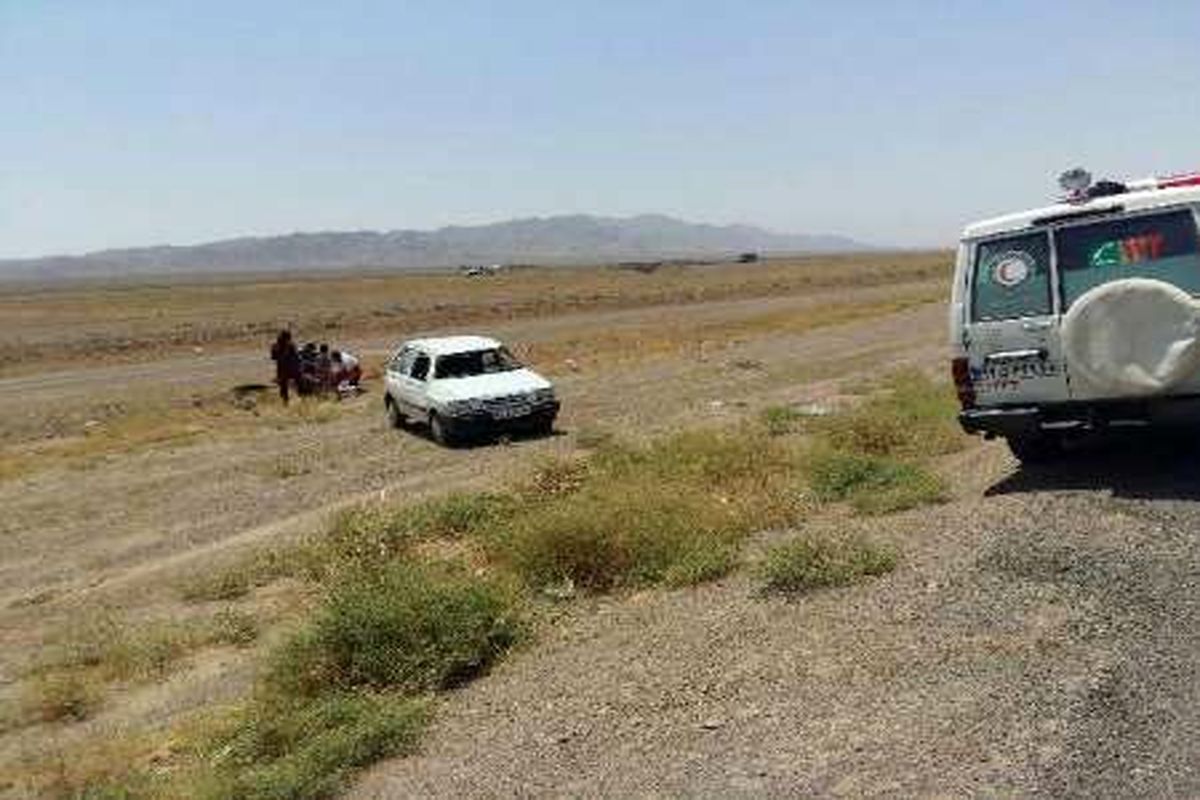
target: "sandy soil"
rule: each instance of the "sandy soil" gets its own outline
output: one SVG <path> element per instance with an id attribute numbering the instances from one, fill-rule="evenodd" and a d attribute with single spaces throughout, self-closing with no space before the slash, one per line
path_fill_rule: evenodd
<path id="1" fill-rule="evenodd" d="M 1116 441 L 1051 469 L 1019 470 L 1001 444 L 980 445 L 946 461 L 956 499 L 947 505 L 879 519 L 821 516 L 811 526 L 853 527 L 898 545 L 904 560 L 886 578 L 788 601 L 757 595 L 750 571 L 701 588 L 580 601 L 556 625 L 485 678 L 444 697 L 420 755 L 376 765 L 350 793 L 356 797 L 628 796 L 633 797 L 955 796 L 1200 797 L 1197 658 L 1200 495 L 1195 449 L 1180 441 Z M 565 404 L 560 437 L 456 451 L 386 428 L 377 394 L 369 394 L 325 416 L 217 416 L 196 435 L 75 458 L 0 483 L 0 700 L 12 696 L 20 670 L 50 629 L 100 606 L 134 618 L 183 614 L 177 585 L 188 574 L 315 529 L 331 508 L 379 492 L 405 496 L 498 480 L 544 454 L 571 447 L 578 432 L 593 426 L 629 433 L 733 419 L 771 404 L 838 400 L 844 383 L 906 364 L 942 369 L 944 309 L 934 304 L 809 331 L 741 323 L 775 312 L 800 318 L 837 301 L 872 302 L 896 293 L 893 286 L 512 320 L 489 328 L 507 340 L 561 354 L 568 343 L 602 335 L 637 352 L 629 332 L 745 330 L 732 338 L 696 337 L 677 348 L 554 368 Z M 118 419 L 131 408 L 205 404 L 232 384 L 263 379 L 262 353 L 237 349 L 121 365 L 101 365 L 0 379 L 0 413 L 13 430 L 56 429 L 68 439 L 89 419 Z M 85 724 L 36 726 L 0 735 L 0 762 L 120 729 L 165 725 L 182 712 L 238 695 L 252 679 L 248 658 L 220 650 L 201 654 L 166 682 L 125 692 Z M 387 351 L 393 337 L 381 335 L 351 342 L 374 358 Z M 757 536 L 753 550 L 790 533 Z"/>
<path id="2" fill-rule="evenodd" d="M 610 358 L 551 371 L 565 405 L 557 437 L 461 450 L 443 450 L 419 435 L 388 429 L 377 391 L 340 405 L 328 414 L 287 416 L 267 403 L 260 421 L 249 411 L 204 418 L 195 434 L 65 459 L 0 482 L 0 670 L 0 703 L 16 703 L 21 672 L 52 632 L 82 615 L 104 608 L 128 620 L 161 619 L 195 612 L 180 601 L 179 586 L 188 576 L 317 529 L 331 509 L 381 493 L 403 497 L 502 480 L 542 455 L 571 448 L 577 432 L 597 427 L 629 434 L 741 417 L 767 405 L 837 397 L 840 380 L 865 376 L 906 363 L 938 364 L 944 312 L 938 303 L 809 331 L 788 332 L 760 324 L 763 318 L 803 318 L 835 303 L 878 303 L 915 289 L 928 295 L 931 284 L 913 286 L 806 292 L 799 295 L 596 312 L 491 325 L 488 331 L 524 347 L 558 348 L 602 335 L 613 337 L 620 350 Z M 0 412 L 9 424 L 56 433 L 55 442 L 82 438 L 92 419 L 105 426 L 146 405 L 170 414 L 224 395 L 233 384 L 264 380 L 270 366 L 258 350 L 171 357 L 145 363 L 88 366 L 0 379 Z M 72 725 L 40 725 L 0 734 L 0 762 L 122 728 L 167 724 L 178 712 L 236 696 L 250 681 L 246 659 L 226 652 L 191 658 L 190 667 L 167 682 L 118 694 L 95 719 Z M 349 341 L 352 348 L 378 360 L 394 346 L 392 336 Z M 679 347 L 642 349 L 629 335 L 652 337 L 669 327 Z M 742 330 L 736 338 L 705 339 L 705 331 Z"/>

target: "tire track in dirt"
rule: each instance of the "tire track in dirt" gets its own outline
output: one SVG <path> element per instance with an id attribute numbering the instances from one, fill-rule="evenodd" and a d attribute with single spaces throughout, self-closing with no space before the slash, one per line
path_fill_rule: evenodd
<path id="1" fill-rule="evenodd" d="M 60 468 L 0 484 L 0 503 L 7 511 L 0 523 L 0 646 L 6 654 L 0 678 L 38 644 L 42 630 L 75 614 L 81 605 L 170 603 L 180 573 L 244 546 L 303 531 L 319 518 L 318 510 L 386 489 L 396 497 L 499 479 L 539 456 L 570 446 L 570 436 L 462 451 L 444 451 L 421 437 L 387 430 L 377 396 L 367 395 L 335 421 L 284 430 L 265 429 L 252 436 L 214 440 L 111 457 L 86 472 Z M 943 310 L 933 306 L 796 335 L 753 338 L 710 356 L 653 360 L 610 370 L 568 374 L 557 379 L 566 409 L 560 427 L 569 432 L 597 424 L 620 431 L 653 430 L 697 421 L 731 419 L 746 414 L 746 407 L 810 397 L 836 390 L 824 377 L 849 374 L 907 358 L 928 364 L 938 357 Z M 285 480 L 274 472 L 277 462 L 308 452 L 313 469 Z M 733 303 L 689 313 L 717 317 L 747 313 L 747 304 Z M 510 337 L 538 339 L 540 324 L 514 325 Z M 635 324 L 638 317 L 631 312 L 617 312 L 622 324 Z M 762 365 L 751 369 L 734 366 L 735 360 Z"/>

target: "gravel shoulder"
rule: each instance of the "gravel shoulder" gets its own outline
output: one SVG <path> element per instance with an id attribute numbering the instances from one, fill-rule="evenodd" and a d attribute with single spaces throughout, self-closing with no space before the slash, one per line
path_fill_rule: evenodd
<path id="1" fill-rule="evenodd" d="M 875 521 L 828 517 L 812 524 L 861 528 L 868 536 L 897 543 L 904 556 L 898 571 L 874 582 L 786 601 L 760 597 L 747 573 L 697 590 L 655 592 L 596 602 L 575 612 L 545 640 L 444 702 L 422 755 L 379 765 L 350 794 L 357 798 L 401 797 L 606 796 L 652 797 L 935 796 L 1180 797 L 1200 794 L 1196 747 L 1197 577 L 1200 555 L 1194 536 L 1200 522 L 1194 453 L 1164 444 L 1134 452 L 1120 444 L 1082 455 L 1076 469 L 1019 471 L 1001 444 L 990 444 L 952 458 L 944 467 L 957 483 L 955 502 Z"/>

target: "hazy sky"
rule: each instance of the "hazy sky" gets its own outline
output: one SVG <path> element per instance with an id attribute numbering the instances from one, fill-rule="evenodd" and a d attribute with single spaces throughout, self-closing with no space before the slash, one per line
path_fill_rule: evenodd
<path id="1" fill-rule="evenodd" d="M 945 246 L 970 219 L 1051 200 L 1059 171 L 1080 163 L 1101 174 L 1130 177 L 1200 167 L 1200 1 L 845 2 L 593 0 L 410 2 L 0 0 L 0 256 L 17 256 L 299 230 L 418 228 L 568 212 L 615 214 L 662 212 L 697 221 L 756 223 L 784 231 L 841 233 L 876 243 Z"/>

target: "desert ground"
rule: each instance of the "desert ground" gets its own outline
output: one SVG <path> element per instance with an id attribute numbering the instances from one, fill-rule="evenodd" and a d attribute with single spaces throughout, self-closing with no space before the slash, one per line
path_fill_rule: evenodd
<path id="1" fill-rule="evenodd" d="M 764 409 L 852 407 L 874 381 L 905 367 L 943 377 L 949 253 L 878 254 L 772 260 L 756 265 L 674 265 L 647 274 L 610 268 L 528 269 L 488 278 L 427 274 L 0 288 L 0 343 L 11 356 L 0 369 L 0 796 L 78 796 L 97 760 L 168 764 L 175 731 L 199 713 L 240 701 L 254 690 L 258 657 L 321 598 L 295 580 L 271 581 L 227 600 L 189 600 L 187 587 L 214 572 L 320 532 L 336 510 L 366 501 L 408 502 L 445 493 L 503 485 L 545 458 L 571 455 L 601 433 L 634 438 L 755 419 Z M 645 588 L 574 597 L 539 623 L 538 634 L 477 680 L 433 698 L 430 726 L 415 753 L 378 762 L 346 784 L 353 797 L 664 796 L 1193 796 L 1200 792 L 1195 753 L 1197 523 L 1195 455 L 1178 442 L 1103 444 L 1066 467 L 1019 469 L 1002 444 L 967 441 L 933 465 L 949 487 L 943 503 L 867 517 L 834 502 L 804 520 L 805 529 L 861 532 L 900 553 L 895 571 L 868 581 L 785 597 L 763 596 L 750 569 L 686 588 Z M 557 384 L 564 408 L 556 436 L 444 450 L 417 432 L 391 430 L 383 414 L 378 367 L 406 335 L 467 330 L 496 335 Z M 232 607 L 262 628 L 250 647 L 215 641 L 190 648 L 151 680 L 113 680 L 90 713 L 51 719 L 30 706 L 31 672 L 46 652 L 82 622 L 100 615 L 122 629 L 196 623 Z M 234 393 L 234 387 L 270 382 L 267 346 L 281 324 L 363 355 L 368 392 L 345 402 L 297 402 L 284 409 L 270 392 Z M 763 530 L 748 539 L 749 558 L 795 531 Z"/>

